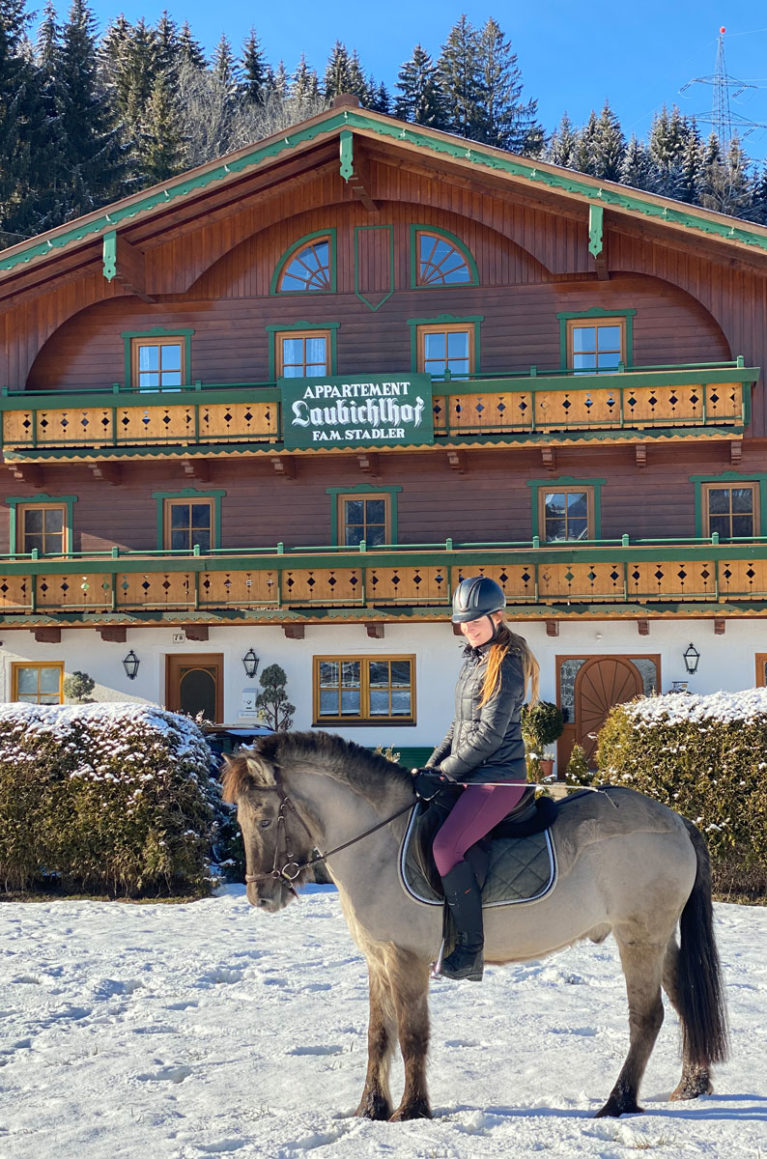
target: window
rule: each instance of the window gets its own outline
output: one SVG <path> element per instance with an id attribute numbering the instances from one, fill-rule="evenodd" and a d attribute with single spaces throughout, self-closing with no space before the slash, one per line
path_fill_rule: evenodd
<path id="1" fill-rule="evenodd" d="M 758 535 L 758 499 L 756 482 L 746 482 L 737 485 L 725 484 L 702 484 L 704 526 L 703 534 L 707 536 L 717 532 L 721 539 L 748 538 Z"/>
<path id="2" fill-rule="evenodd" d="M 331 373 L 330 355 L 331 351 L 331 339 L 330 332 L 325 330 L 299 331 L 279 332 L 275 333 L 276 351 L 276 370 L 278 376 L 289 377 L 304 377 L 321 376 Z"/>
<path id="3" fill-rule="evenodd" d="M 542 487 L 539 492 L 539 523 L 542 539 L 551 542 L 593 539 L 593 489 L 567 487 L 557 490 L 546 490 Z"/>
<path id="4" fill-rule="evenodd" d="M 330 292 L 333 288 L 331 277 L 331 247 L 330 238 L 326 236 L 317 238 L 302 246 L 284 261 L 277 283 L 277 293 L 293 293 L 325 291 Z"/>
<path id="5" fill-rule="evenodd" d="M 43 704 L 63 704 L 63 682 L 64 668 L 63 663 L 49 662 L 37 664 L 12 663 L 12 700 L 30 703 Z"/>
<path id="6" fill-rule="evenodd" d="M 163 547 L 168 550 L 190 551 L 197 545 L 203 553 L 209 552 L 215 541 L 214 499 L 201 497 L 193 500 L 184 498 L 164 499 L 164 538 Z"/>
<path id="7" fill-rule="evenodd" d="M 415 235 L 416 259 L 415 286 L 431 286 L 469 285 L 477 283 L 476 268 L 468 252 L 463 250 L 450 236 L 437 231 L 416 230 Z"/>
<path id="8" fill-rule="evenodd" d="M 132 367 L 131 382 L 133 387 L 145 391 L 180 389 L 186 380 L 183 338 L 172 338 L 133 338 L 132 343 Z"/>
<path id="9" fill-rule="evenodd" d="M 397 656 L 393 657 L 314 657 L 314 720 L 317 724 L 335 722 L 370 722 L 415 723 L 415 656 Z"/>
<path id="10" fill-rule="evenodd" d="M 419 325 L 417 329 L 418 355 L 418 364 L 417 369 L 437 379 L 452 378 L 467 378 L 474 370 L 474 358 L 473 328 L 463 325 Z"/>
<path id="11" fill-rule="evenodd" d="M 17 506 L 17 551 L 28 554 L 35 550 L 41 555 L 52 555 L 63 554 L 68 550 L 69 542 L 66 504 L 53 504 L 35 503 L 26 505 L 22 504 Z"/>
<path id="12" fill-rule="evenodd" d="M 620 363 L 626 364 L 625 347 L 625 319 L 621 317 L 616 318 L 584 319 L 572 319 L 568 321 L 567 331 L 568 337 L 568 367 L 578 374 L 608 373 L 617 370 Z"/>
<path id="13" fill-rule="evenodd" d="M 339 495 L 338 523 L 340 534 L 340 544 L 348 546 L 357 547 L 363 541 L 369 546 L 379 546 L 391 542 L 391 499 L 389 494 Z"/>

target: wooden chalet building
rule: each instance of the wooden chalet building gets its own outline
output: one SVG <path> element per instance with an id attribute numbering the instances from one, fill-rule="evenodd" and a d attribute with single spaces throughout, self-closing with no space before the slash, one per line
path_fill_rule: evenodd
<path id="1" fill-rule="evenodd" d="M 460 646 L 448 623 L 450 592 L 462 576 L 483 571 L 505 587 L 511 616 L 542 662 L 542 693 L 568 712 L 559 769 L 576 739 L 587 748 L 610 703 L 685 680 L 698 692 L 763 685 L 767 655 L 767 430 L 762 367 L 767 363 L 767 229 L 364 111 L 342 96 L 330 110 L 299 126 L 0 253 L 2 478 L 0 505 L 0 700 L 60 701 L 64 674 L 84 670 L 97 681 L 97 699 L 143 699 L 233 722 L 249 720 L 258 679 L 247 675 L 252 659 L 284 667 L 298 727 L 322 726 L 367 744 L 415 750 L 439 740 L 450 718 Z"/>

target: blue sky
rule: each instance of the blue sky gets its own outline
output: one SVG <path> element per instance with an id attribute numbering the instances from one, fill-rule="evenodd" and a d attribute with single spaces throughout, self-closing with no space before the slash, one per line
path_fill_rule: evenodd
<path id="1" fill-rule="evenodd" d="M 517 51 L 526 95 L 538 98 L 539 115 L 548 132 L 555 127 L 565 109 L 578 125 L 608 97 L 627 134 L 645 135 L 656 110 L 676 102 L 687 114 L 711 113 L 712 86 L 694 85 L 684 93 L 679 91 L 692 78 L 714 74 L 718 29 L 725 25 L 726 64 L 729 75 L 763 86 L 733 99 L 731 108 L 750 120 L 767 122 L 767 8 L 756 0 L 647 0 L 639 4 L 616 4 L 614 0 L 594 0 L 580 7 L 571 0 L 538 0 L 535 4 L 481 3 L 470 0 L 388 0 L 375 4 L 349 0 L 291 0 L 262 6 L 235 0 L 220 5 L 194 0 L 95 0 L 93 8 L 101 30 L 121 11 L 131 23 L 142 16 L 154 23 L 165 7 L 180 25 L 187 18 L 195 35 L 210 52 L 224 31 L 238 52 L 251 26 L 255 28 L 268 59 L 275 65 L 282 59 L 291 72 L 302 52 L 321 75 L 336 38 L 358 51 L 364 69 L 393 89 L 399 67 L 419 41 L 434 57 L 462 12 L 478 27 L 493 15 Z M 746 142 L 747 151 L 756 158 L 767 153 L 767 130 L 756 130 Z M 66 12 L 67 0 L 59 0 L 59 14 Z"/>

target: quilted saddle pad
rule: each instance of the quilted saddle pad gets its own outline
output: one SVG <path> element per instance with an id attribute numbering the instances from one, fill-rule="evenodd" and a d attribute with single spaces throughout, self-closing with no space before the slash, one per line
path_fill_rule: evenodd
<path id="1" fill-rule="evenodd" d="M 483 908 L 535 901 L 546 895 L 554 886 L 557 874 L 556 857 L 550 829 L 529 836 L 494 838 L 485 845 L 487 855 L 483 869 L 484 883 L 482 887 Z M 444 898 L 439 877 L 430 854 L 431 840 L 446 814 L 434 814 L 434 810 L 424 810 L 420 801 L 413 808 L 400 850 L 399 871 L 403 887 L 416 900 L 425 904 L 443 906 Z M 472 861 L 471 850 L 467 854 L 467 860 Z"/>

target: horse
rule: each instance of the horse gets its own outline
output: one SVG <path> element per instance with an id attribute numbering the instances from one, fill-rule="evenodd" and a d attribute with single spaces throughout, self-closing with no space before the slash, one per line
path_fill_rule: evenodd
<path id="1" fill-rule="evenodd" d="M 245 847 L 247 895 L 250 904 L 272 915 L 290 903 L 318 860 L 325 861 L 352 935 L 367 962 L 369 977 L 368 1066 L 357 1116 L 398 1121 L 431 1117 L 426 1077 L 429 1024 L 428 997 L 431 965 L 438 956 L 442 939 L 442 909 L 417 902 L 403 889 L 398 872 L 398 851 L 415 799 L 412 775 L 407 769 L 350 741 L 323 732 L 290 732 L 265 736 L 227 760 L 222 774 L 223 799 L 235 805 Z M 554 888 L 538 901 L 485 909 L 485 961 L 491 964 L 517 963 L 540 958 L 585 938 L 599 945 L 611 932 L 618 946 L 629 1006 L 629 1049 L 617 1080 L 597 1117 L 639 1113 L 639 1086 L 664 1017 L 662 988 L 679 1016 L 682 1029 L 682 1076 L 670 1098 L 681 1101 L 712 1093 L 710 1067 L 726 1057 L 728 1034 L 721 975 L 713 928 L 710 863 L 702 836 L 693 824 L 665 806 L 628 788 L 608 786 L 598 791 L 582 792 L 561 803 L 551 832 L 559 871 Z M 404 1089 L 398 1108 L 393 1110 L 389 1087 L 390 1062 L 398 1040 L 404 1064 Z"/>

